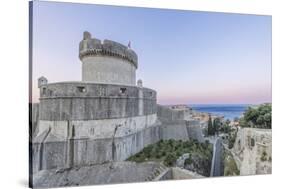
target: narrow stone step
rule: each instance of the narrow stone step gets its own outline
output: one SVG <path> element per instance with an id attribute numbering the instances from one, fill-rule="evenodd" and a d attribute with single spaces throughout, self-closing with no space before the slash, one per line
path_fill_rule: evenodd
<path id="1" fill-rule="evenodd" d="M 158 176 L 161 172 L 161 171 L 158 167 L 155 171 L 155 172 Z"/>

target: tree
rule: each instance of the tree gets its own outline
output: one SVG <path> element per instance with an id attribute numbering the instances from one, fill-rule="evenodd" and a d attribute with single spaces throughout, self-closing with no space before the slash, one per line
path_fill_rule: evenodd
<path id="1" fill-rule="evenodd" d="M 228 126 L 231 122 L 228 118 L 225 122 Z"/>
<path id="2" fill-rule="evenodd" d="M 271 104 L 267 103 L 268 104 L 264 104 L 257 106 L 259 107 L 249 107 L 244 113 L 244 117 L 241 118 L 239 122 L 242 127 L 247 127 L 262 128 L 271 129 L 272 111 Z"/>
<path id="3" fill-rule="evenodd" d="M 221 127 L 221 123 L 222 124 L 219 118 L 215 118 L 213 122 L 213 134 L 218 134 L 219 131 Z"/>
<path id="4" fill-rule="evenodd" d="M 237 135 L 237 132 L 234 132 L 234 134 L 229 134 L 229 139 L 228 148 L 231 149 L 233 148 Z"/>
<path id="5" fill-rule="evenodd" d="M 231 130 L 230 124 L 229 126 L 226 122 L 221 122 L 223 123 L 219 123 L 221 124 L 220 127 L 219 131 L 225 133 L 227 133 L 228 134 Z"/>
<path id="6" fill-rule="evenodd" d="M 209 113 L 208 127 L 208 134 L 209 136 L 214 135 L 214 129 L 212 119 L 210 114 Z"/>

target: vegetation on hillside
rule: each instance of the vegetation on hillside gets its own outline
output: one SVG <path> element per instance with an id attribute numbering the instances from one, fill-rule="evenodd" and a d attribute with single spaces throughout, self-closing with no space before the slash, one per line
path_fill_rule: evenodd
<path id="1" fill-rule="evenodd" d="M 177 159 L 181 156 L 186 153 L 190 153 L 192 157 L 193 156 L 199 156 L 200 158 L 211 162 L 212 156 L 212 152 L 213 148 L 211 144 L 207 141 L 204 143 L 200 143 L 196 140 L 188 141 L 170 139 L 168 140 L 161 140 L 158 142 L 154 144 L 149 145 L 142 150 L 142 151 L 127 159 L 129 161 L 141 162 L 148 161 L 158 161 L 162 162 L 167 166 L 174 166 L 176 162 Z M 188 163 L 192 163 L 192 159 L 189 159 L 190 162 L 186 162 Z"/>
<path id="2" fill-rule="evenodd" d="M 228 118 L 227 120 L 223 122 L 221 128 L 220 126 L 220 131 L 221 133 L 225 133 L 227 137 L 228 140 L 227 141 L 228 147 L 229 149 L 233 148 L 236 138 L 237 134 L 237 128 L 233 127 L 230 126 L 231 121 Z M 235 121 L 239 120 L 239 118 L 234 118 Z"/>
<path id="3" fill-rule="evenodd" d="M 241 127 L 247 127 L 258 128 L 271 129 L 272 124 L 271 119 L 272 121 L 272 107 L 270 103 L 265 103 L 267 104 L 263 104 L 256 107 L 250 107 L 244 112 L 244 116 L 241 118 L 240 119 L 239 123 Z"/>
<path id="4" fill-rule="evenodd" d="M 235 161 L 232 156 L 230 152 L 225 151 L 224 154 L 224 176 L 231 176 L 240 175 L 240 172 L 237 166 Z"/>
<path id="5" fill-rule="evenodd" d="M 228 148 L 231 149 L 235 146 L 234 145 L 237 135 L 237 130 L 232 130 L 228 135 L 229 139 L 228 137 Z"/>

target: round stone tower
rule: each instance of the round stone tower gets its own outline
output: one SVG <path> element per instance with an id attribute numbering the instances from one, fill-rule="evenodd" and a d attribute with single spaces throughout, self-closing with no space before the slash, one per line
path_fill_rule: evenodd
<path id="1" fill-rule="evenodd" d="M 82 81 L 89 82 L 109 84 L 113 84 L 135 86 L 136 84 L 136 70 L 138 66 L 138 62 L 137 55 L 128 45 L 128 47 L 116 42 L 108 40 L 101 41 L 100 39 L 92 38 L 90 32 L 84 32 L 83 39 L 79 45 L 79 57 L 82 62 Z"/>
<path id="2" fill-rule="evenodd" d="M 71 82 L 71 81 L 51 83 L 44 77 L 38 78 L 38 86 L 40 89 L 40 98 L 37 134 L 33 140 L 33 162 L 36 162 L 33 167 L 33 171 L 38 171 L 43 169 L 64 168 L 94 164 L 99 164 L 112 161 L 122 161 L 139 151 L 149 144 L 154 143 L 160 139 L 160 129 L 157 119 L 157 94 L 154 90 L 144 87 L 141 80 L 136 84 L 137 55 L 131 48 L 115 42 L 107 40 L 101 41 L 91 37 L 90 32 L 84 32 L 84 37 L 79 46 L 79 57 L 82 62 L 82 82 L 78 81 Z"/>

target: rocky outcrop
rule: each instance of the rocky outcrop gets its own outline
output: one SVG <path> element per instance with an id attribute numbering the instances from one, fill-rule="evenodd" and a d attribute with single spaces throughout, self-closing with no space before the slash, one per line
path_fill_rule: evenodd
<path id="1" fill-rule="evenodd" d="M 211 164 L 211 160 L 199 154 L 193 154 L 193 155 L 189 157 L 185 163 L 184 169 L 186 169 L 190 171 L 195 172 L 201 175 L 208 176 L 210 176 Z"/>

